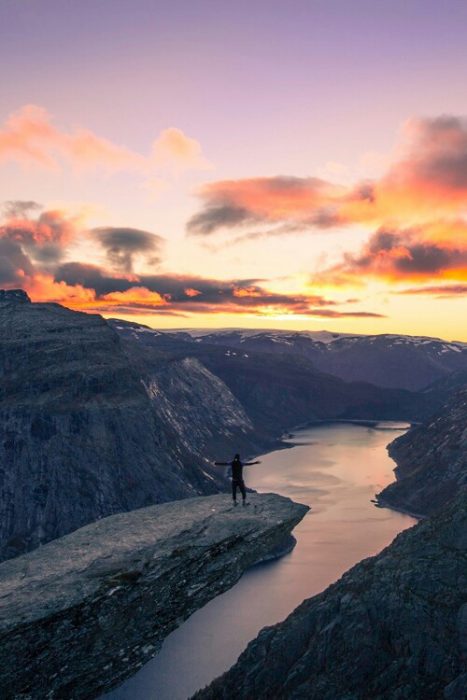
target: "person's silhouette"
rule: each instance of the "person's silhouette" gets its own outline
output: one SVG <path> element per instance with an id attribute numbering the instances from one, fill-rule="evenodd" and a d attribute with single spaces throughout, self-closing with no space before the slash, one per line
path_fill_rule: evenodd
<path id="1" fill-rule="evenodd" d="M 246 489 L 243 477 L 243 467 L 260 463 L 260 461 L 247 462 L 243 463 L 238 453 L 234 455 L 234 459 L 230 462 L 215 462 L 216 465 L 221 466 L 230 466 L 230 474 L 232 481 L 232 492 L 233 504 L 237 506 L 237 489 L 240 490 L 242 497 L 242 506 L 248 505 L 246 498 Z"/>

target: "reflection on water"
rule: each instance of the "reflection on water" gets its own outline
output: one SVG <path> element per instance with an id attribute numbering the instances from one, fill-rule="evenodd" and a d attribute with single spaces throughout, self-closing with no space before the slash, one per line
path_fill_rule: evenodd
<path id="1" fill-rule="evenodd" d="M 260 492 L 273 491 L 309 505 L 313 508 L 295 530 L 297 545 L 292 553 L 277 561 L 254 567 L 230 590 L 216 598 L 196 613 L 166 639 L 160 653 L 133 677 L 105 698 L 114 700 L 184 700 L 230 667 L 247 644 L 262 627 L 282 620 L 304 599 L 321 591 L 355 563 L 379 551 L 399 532 L 416 522 L 408 516 L 372 506 L 370 499 L 393 479 L 393 463 L 386 453 L 386 443 L 404 431 L 406 425 L 385 423 L 381 430 L 356 424 L 326 424 L 300 431 L 290 441 L 295 447 L 266 454 L 261 464 L 246 469 L 246 483 Z M 388 430 L 399 431 L 388 436 Z"/>

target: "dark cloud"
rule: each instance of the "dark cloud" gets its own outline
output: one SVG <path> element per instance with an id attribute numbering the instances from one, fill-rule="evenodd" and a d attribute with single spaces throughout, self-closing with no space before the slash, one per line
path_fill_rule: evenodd
<path id="1" fill-rule="evenodd" d="M 272 312 L 300 314 L 311 316 L 319 316 L 332 318 L 347 317 L 381 317 L 380 314 L 362 311 L 347 312 L 339 310 L 336 302 L 315 294 L 290 295 L 271 292 L 262 286 L 257 279 L 219 280 L 191 276 L 171 275 L 163 275 L 113 276 L 96 266 L 77 263 L 67 263 L 57 268 L 55 280 L 73 286 L 79 285 L 84 288 L 95 292 L 97 302 L 91 307 L 104 312 L 141 313 L 142 309 L 159 314 L 170 315 L 197 313 L 255 313 L 260 315 Z"/>
<path id="2" fill-rule="evenodd" d="M 278 225 L 279 230 L 270 228 L 266 235 L 277 235 L 313 227 L 326 228 L 333 226 L 340 220 L 334 201 L 337 196 L 342 196 L 343 189 L 318 178 L 304 178 L 284 176 L 277 176 L 268 178 L 253 178 L 244 180 L 215 182 L 207 185 L 201 190 L 200 195 L 204 205 L 201 211 L 194 215 L 187 223 L 187 234 L 201 236 L 209 235 L 222 228 L 236 228 L 254 225 Z"/>
<path id="3" fill-rule="evenodd" d="M 5 210 L 10 213 L 5 218 L 4 222 L 0 227 L 0 239 L 14 242 L 21 247 L 24 253 L 34 260 L 47 266 L 59 262 L 65 254 L 67 246 L 76 234 L 74 222 L 60 211 L 45 211 L 41 213 L 34 219 L 28 218 L 28 213 L 40 206 L 33 202 L 8 202 Z"/>
<path id="4" fill-rule="evenodd" d="M 402 273 L 406 272 L 427 273 L 435 273 L 439 271 L 450 267 L 459 262 L 462 256 L 466 261 L 467 255 L 458 250 L 446 249 L 436 244 L 420 243 L 407 246 L 408 255 L 394 260 L 394 268 Z"/>
<path id="5" fill-rule="evenodd" d="M 218 229 L 224 227 L 233 227 L 242 226 L 258 222 L 258 218 L 245 208 L 225 204 L 217 206 L 208 206 L 189 220 L 187 224 L 187 230 L 190 235 L 207 235 L 212 233 Z"/>
<path id="6" fill-rule="evenodd" d="M 141 284 L 152 291 L 156 291 L 163 296 L 170 297 L 171 302 L 186 302 L 189 298 L 194 305 L 205 303 L 221 303 L 228 299 L 233 297 L 236 289 L 252 288 L 256 284 L 257 280 L 246 279 L 225 281 L 191 276 L 169 275 L 161 275 L 153 276 L 143 275 L 139 278 Z M 194 290 L 197 295 L 193 295 L 189 290 Z"/>
<path id="7" fill-rule="evenodd" d="M 428 279 L 451 270 L 461 270 L 467 268 L 467 247 L 461 243 L 461 235 L 457 246 L 443 240 L 437 241 L 431 240 L 423 228 L 395 230 L 380 229 L 373 234 L 363 248 L 361 253 L 357 255 L 346 253 L 341 263 L 331 268 L 317 277 L 322 280 L 328 278 L 338 278 L 340 274 L 347 280 L 351 277 L 360 277 L 365 274 L 396 279 L 427 277 Z"/>
<path id="8" fill-rule="evenodd" d="M 113 276 L 95 265 L 72 262 L 60 265 L 55 271 L 55 280 L 58 282 L 64 282 L 70 286 L 80 285 L 88 289 L 94 290 L 99 297 L 113 292 L 125 292 L 139 282 L 127 278 Z"/>
<path id="9" fill-rule="evenodd" d="M 408 133 L 410 137 L 409 151 L 406 157 L 389 170 L 389 177 L 394 177 L 440 186 L 449 190 L 467 190 L 467 121 L 453 116 L 445 115 L 431 119 L 413 120 L 409 125 Z"/>
<path id="10" fill-rule="evenodd" d="M 363 318 L 386 318 L 386 316 L 382 314 L 371 312 L 362 311 L 348 312 L 337 311 L 328 309 L 313 309 L 309 311 L 310 315 L 314 316 L 318 316 L 332 318 L 344 318 L 348 317 Z"/>
<path id="11" fill-rule="evenodd" d="M 170 275 L 143 275 L 123 277 L 110 275 L 97 266 L 78 263 L 67 263 L 60 266 L 55 273 L 56 281 L 63 281 L 70 285 L 79 285 L 94 290 L 99 297 L 115 292 L 124 292 L 135 287 L 142 287 L 158 294 L 174 304 L 182 303 L 193 308 L 200 307 L 205 304 L 227 304 L 233 299 L 238 306 L 245 306 L 257 303 L 285 303 L 293 299 L 298 302 L 304 298 L 273 294 L 267 292 L 257 284 L 257 279 L 244 279 L 223 281 L 192 276 Z M 324 300 L 318 296 L 312 296 L 314 303 L 329 304 L 334 302 Z"/>
<path id="12" fill-rule="evenodd" d="M 36 212 L 42 210 L 42 205 L 32 200 L 11 200 L 5 202 L 2 207 L 3 213 L 6 218 L 27 218 L 32 212 Z"/>
<path id="13" fill-rule="evenodd" d="M 351 201 L 364 201 L 374 203 L 376 198 L 375 187 L 375 183 L 370 181 L 366 181 L 358 184 L 347 197 Z"/>
<path id="14" fill-rule="evenodd" d="M 444 285 L 431 285 L 420 287 L 414 287 L 398 291 L 399 294 L 408 295 L 427 295 L 436 296 L 439 298 L 451 298 L 457 296 L 467 295 L 467 284 L 448 284 Z"/>
<path id="15" fill-rule="evenodd" d="M 133 265 L 136 257 L 144 255 L 147 261 L 151 264 L 155 264 L 160 262 L 159 252 L 164 242 L 163 238 L 153 233 L 138 229 L 126 227 L 108 227 L 106 228 L 97 228 L 92 231 L 95 238 L 105 250 L 107 258 L 112 266 L 117 269 L 127 273 L 133 272 Z"/>
<path id="16" fill-rule="evenodd" d="M 5 285 L 14 284 L 21 285 L 24 281 L 25 276 L 33 274 L 34 267 L 29 257 L 23 251 L 21 247 L 17 242 L 0 238 L 0 283 Z"/>

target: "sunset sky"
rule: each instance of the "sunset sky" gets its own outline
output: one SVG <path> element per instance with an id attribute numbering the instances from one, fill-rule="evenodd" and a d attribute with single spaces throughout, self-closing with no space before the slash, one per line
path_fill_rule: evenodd
<path id="1" fill-rule="evenodd" d="M 24 287 L 35 301 L 57 301 L 74 309 L 99 312 L 160 327 L 254 327 L 429 335 L 467 341 L 467 2 L 454 0 L 370 0 L 256 0 L 229 2 L 205 0 L 2 0 L 0 7 L 0 62 L 2 74 L 0 97 L 0 288 Z"/>

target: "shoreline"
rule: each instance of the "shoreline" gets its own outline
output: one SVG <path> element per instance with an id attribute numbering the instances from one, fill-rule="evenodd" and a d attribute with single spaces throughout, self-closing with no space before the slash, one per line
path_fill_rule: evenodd
<path id="1" fill-rule="evenodd" d="M 316 419 L 298 424 L 285 431 L 270 444 L 270 449 L 264 452 L 256 452 L 252 454 L 248 454 L 247 459 L 256 459 L 276 451 L 289 449 L 302 444 L 293 442 L 296 432 L 310 428 L 326 425 L 341 424 L 351 424 L 365 426 L 377 430 L 392 432 L 407 431 L 420 424 L 420 422 L 397 419 L 358 419 L 333 418 L 329 419 Z M 409 427 L 376 427 L 381 423 L 389 423 L 394 422 L 406 423 Z"/>
<path id="2" fill-rule="evenodd" d="M 298 431 L 325 425 L 340 424 L 353 424 L 367 427 L 377 430 L 398 432 L 403 431 L 407 432 L 414 427 L 421 424 L 418 422 L 400 421 L 407 423 L 409 427 L 377 427 L 379 423 L 392 422 L 397 422 L 399 421 L 382 420 L 356 419 L 320 419 L 295 426 L 289 431 L 282 434 L 278 440 L 277 447 L 259 455 L 255 455 L 254 458 L 267 455 L 275 451 L 297 447 L 302 443 L 292 441 L 295 436 L 293 431 Z M 401 506 L 393 505 L 383 499 L 378 498 L 376 493 L 375 498 L 370 500 L 374 507 L 387 509 L 413 518 L 419 521 L 426 519 L 426 515 L 415 513 Z M 279 554 L 274 558 L 278 558 L 290 552 L 284 551 L 283 554 Z M 385 446 L 391 459 L 392 459 L 388 449 L 392 441 Z M 246 489 L 248 491 L 256 493 L 254 489 Z M 394 470 L 397 469 L 397 462 L 394 459 L 396 466 Z M 296 543 L 288 551 L 292 551 Z"/>
<path id="3" fill-rule="evenodd" d="M 410 511 L 400 506 L 393 505 L 389 503 L 383 499 L 376 498 L 371 500 L 376 507 L 388 509 L 414 518 L 419 521 L 426 519 L 428 516 L 422 514 L 418 514 Z"/>

